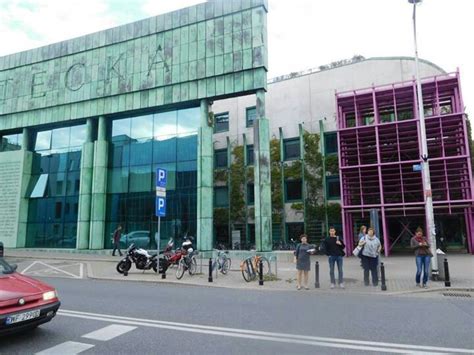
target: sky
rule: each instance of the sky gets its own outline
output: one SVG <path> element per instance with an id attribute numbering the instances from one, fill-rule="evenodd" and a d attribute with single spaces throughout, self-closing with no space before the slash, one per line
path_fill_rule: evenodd
<path id="1" fill-rule="evenodd" d="M 414 56 L 412 25 L 412 6 L 405 0 L 268 0 L 269 78 L 320 66 L 335 61 L 361 55 L 365 57 L 394 56 Z M 72 38 L 196 4 L 204 1 L 198 0 L 0 0 L 0 56 Z M 467 114 L 474 111 L 474 47 L 471 37 L 474 33 L 473 18 L 474 0 L 424 0 L 417 12 L 419 56 L 432 62 L 449 72 L 460 70 L 463 96 Z"/>

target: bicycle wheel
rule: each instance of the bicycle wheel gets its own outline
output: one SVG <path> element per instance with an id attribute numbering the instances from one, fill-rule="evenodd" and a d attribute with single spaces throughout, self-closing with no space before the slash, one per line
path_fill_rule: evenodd
<path id="1" fill-rule="evenodd" d="M 265 257 L 261 257 L 260 260 L 262 261 L 263 265 L 263 275 L 270 275 L 271 273 L 271 268 L 269 260 Z M 258 270 L 256 271 L 259 272 L 259 265 L 257 265 Z"/>
<path id="2" fill-rule="evenodd" d="M 249 259 L 244 260 L 241 268 L 242 274 L 243 277 L 246 282 L 248 282 L 252 281 L 255 277 L 256 276 L 253 270 L 251 263 L 251 258 L 247 258 Z"/>
<path id="3" fill-rule="evenodd" d="M 178 280 L 182 278 L 184 274 L 185 270 L 185 264 L 184 259 L 181 259 L 178 264 L 177 267 L 176 273 L 176 277 Z"/>
<path id="4" fill-rule="evenodd" d="M 224 257 L 223 262 L 221 269 L 221 273 L 223 274 L 227 274 L 227 273 L 230 269 L 231 262 L 229 258 L 225 258 Z"/>
<path id="5" fill-rule="evenodd" d="M 190 275 L 194 275 L 197 271 L 197 262 L 195 256 L 192 256 L 189 262 L 188 271 Z"/>

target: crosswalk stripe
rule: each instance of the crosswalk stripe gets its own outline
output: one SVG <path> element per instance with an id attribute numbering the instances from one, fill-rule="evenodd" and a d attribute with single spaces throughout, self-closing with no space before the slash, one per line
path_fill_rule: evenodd
<path id="1" fill-rule="evenodd" d="M 62 343 L 55 346 L 36 353 L 36 355 L 73 355 L 78 354 L 95 346 L 91 344 L 69 341 L 66 342 Z"/>
<path id="2" fill-rule="evenodd" d="M 92 339 L 100 341 L 108 341 L 114 338 L 138 328 L 134 326 L 129 326 L 113 324 L 97 330 L 82 336 L 83 338 Z"/>

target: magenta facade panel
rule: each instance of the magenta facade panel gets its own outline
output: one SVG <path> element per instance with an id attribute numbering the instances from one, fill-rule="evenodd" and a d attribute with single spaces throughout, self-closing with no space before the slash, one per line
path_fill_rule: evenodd
<path id="1" fill-rule="evenodd" d="M 416 81 L 409 81 L 336 94 L 343 228 L 344 239 L 350 253 L 354 246 L 358 226 L 368 219 L 370 209 L 376 209 L 379 213 L 385 253 L 389 254 L 402 235 L 411 235 L 420 224 L 426 231 L 425 206 L 425 193 L 423 189 L 422 174 L 415 166 L 421 163 L 420 153 L 421 149 L 419 120 L 416 102 Z M 468 142 L 466 117 L 460 89 L 459 72 L 422 79 L 423 102 L 425 115 L 435 221 L 451 221 L 466 242 L 469 252 L 474 253 L 474 218 L 473 177 Z"/>

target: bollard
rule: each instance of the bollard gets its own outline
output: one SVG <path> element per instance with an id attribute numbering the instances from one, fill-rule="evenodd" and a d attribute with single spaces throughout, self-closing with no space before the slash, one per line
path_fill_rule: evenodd
<path id="1" fill-rule="evenodd" d="M 264 285 L 263 272 L 263 262 L 260 258 L 259 263 L 259 285 L 262 286 Z"/>
<path id="2" fill-rule="evenodd" d="M 124 276 L 128 276 L 128 270 L 124 270 L 123 276 L 124 274 Z"/>
<path id="3" fill-rule="evenodd" d="M 451 287 L 451 285 L 449 271 L 448 261 L 446 257 L 444 260 L 444 264 L 445 280 L 445 287 Z"/>
<path id="4" fill-rule="evenodd" d="M 381 267 L 380 265 L 381 271 L 381 289 L 382 291 L 386 291 L 387 289 L 385 277 L 385 269 L 384 264 L 385 263 L 381 262 Z"/>
<path id="5" fill-rule="evenodd" d="M 319 263 L 320 262 L 316 261 L 315 266 L 315 288 L 320 288 L 319 275 Z"/>
<path id="6" fill-rule="evenodd" d="M 208 282 L 212 283 L 213 282 L 212 267 L 212 258 L 209 258 L 209 273 Z"/>
<path id="7" fill-rule="evenodd" d="M 4 246 L 2 242 L 0 242 L 0 257 L 4 257 Z"/>

